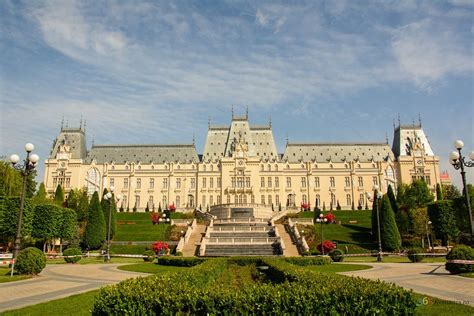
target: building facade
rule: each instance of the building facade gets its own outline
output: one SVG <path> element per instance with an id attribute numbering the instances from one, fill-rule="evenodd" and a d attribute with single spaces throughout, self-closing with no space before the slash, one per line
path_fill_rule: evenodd
<path id="1" fill-rule="evenodd" d="M 439 157 L 435 156 L 420 124 L 400 125 L 395 129 L 392 148 L 386 143 L 287 143 L 283 153 L 278 153 L 273 136 L 271 123 L 265 126 L 256 126 L 249 123 L 248 116 L 233 116 L 230 124 L 225 126 L 208 126 L 207 138 L 202 156 L 198 154 L 194 144 L 156 145 L 94 145 L 88 150 L 86 146 L 86 133 L 82 125 L 78 128 L 62 128 L 45 163 L 45 175 L 44 182 L 48 193 L 53 195 L 57 185 L 61 185 L 67 194 L 72 188 L 86 188 L 89 194 L 113 186 L 122 197 L 119 205 L 125 210 L 144 210 L 147 206 L 150 210 L 174 204 L 178 210 L 206 209 L 215 205 L 228 204 L 259 204 L 276 209 L 294 208 L 306 204 L 326 209 L 336 209 L 338 204 L 342 209 L 364 208 L 369 204 L 365 194 L 372 191 L 375 184 L 385 193 L 389 185 L 396 189 L 398 183 L 410 183 L 415 179 L 425 179 L 433 193 L 439 180 Z"/>

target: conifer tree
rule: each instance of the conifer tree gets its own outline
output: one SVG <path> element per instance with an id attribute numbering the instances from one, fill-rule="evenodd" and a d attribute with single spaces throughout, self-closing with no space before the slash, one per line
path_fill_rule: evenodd
<path id="1" fill-rule="evenodd" d="M 88 248 L 92 249 L 96 249 L 100 247 L 105 240 L 106 232 L 104 216 L 100 204 L 98 192 L 96 191 L 93 195 L 89 204 L 88 217 L 84 235 L 84 243 Z"/>
<path id="2" fill-rule="evenodd" d="M 437 182 L 436 187 L 436 195 L 437 201 L 444 200 L 444 198 L 442 188 L 439 182 L 438 184 Z"/>
<path id="3" fill-rule="evenodd" d="M 78 193 L 78 203 L 76 211 L 77 215 L 78 222 L 82 222 L 87 221 L 87 217 L 89 206 L 89 201 L 86 190 L 80 190 Z"/>
<path id="4" fill-rule="evenodd" d="M 394 194 L 393 189 L 391 185 L 388 186 L 387 194 L 388 198 L 389 198 L 392 209 L 393 210 L 395 214 L 397 214 L 399 210 L 398 209 L 398 205 Z"/>
<path id="5" fill-rule="evenodd" d="M 38 204 L 42 204 L 46 202 L 48 200 L 46 192 L 44 182 L 40 183 L 38 190 L 35 195 L 33 199 L 34 203 Z"/>
<path id="6" fill-rule="evenodd" d="M 77 210 L 78 206 L 78 197 L 76 191 L 77 190 L 72 189 L 69 193 L 67 198 L 66 201 L 66 207 L 75 210 Z"/>
<path id="7" fill-rule="evenodd" d="M 117 206 L 115 200 L 115 194 L 111 194 L 113 195 L 111 201 L 110 205 L 111 209 L 111 238 L 116 235 L 116 230 Z"/>
<path id="8" fill-rule="evenodd" d="M 58 185 L 55 192 L 54 201 L 58 206 L 62 206 L 64 202 L 64 192 L 61 186 L 61 185 L 58 184 Z"/>
<path id="9" fill-rule="evenodd" d="M 381 202 L 380 216 L 380 220 L 381 236 L 383 250 L 388 251 L 395 251 L 401 248 L 401 239 L 400 234 L 397 227 L 395 219 L 395 215 L 391 207 L 390 201 L 387 195 L 384 195 Z"/>
<path id="10" fill-rule="evenodd" d="M 378 200 L 376 195 L 374 194 L 372 203 L 371 222 L 371 228 L 372 234 L 377 241 L 378 236 L 377 219 L 377 207 L 380 207 L 380 203 L 377 204 Z"/>

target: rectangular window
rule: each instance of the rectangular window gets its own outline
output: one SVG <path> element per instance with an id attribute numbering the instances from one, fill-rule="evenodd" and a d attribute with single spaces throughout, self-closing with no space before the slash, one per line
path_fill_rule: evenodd
<path id="1" fill-rule="evenodd" d="M 376 176 L 373 176 L 373 185 L 378 185 L 378 180 Z"/>
<path id="2" fill-rule="evenodd" d="M 137 183 L 136 187 L 137 189 L 141 189 L 141 178 L 137 178 L 137 180 L 136 185 Z"/>
<path id="3" fill-rule="evenodd" d="M 319 177 L 315 177 L 315 187 L 318 188 L 320 187 L 320 181 Z"/>
<path id="4" fill-rule="evenodd" d="M 358 177 L 358 183 L 359 187 L 363 187 L 364 183 L 363 185 L 363 177 Z"/>
<path id="5" fill-rule="evenodd" d="M 304 193 L 302 197 L 302 202 L 303 204 L 307 204 L 307 197 Z"/>
<path id="6" fill-rule="evenodd" d="M 213 205 L 213 195 L 211 195 L 209 199 L 209 204 L 212 205 Z"/>
<path id="7" fill-rule="evenodd" d="M 65 181 L 65 187 L 68 188 L 70 187 L 70 178 L 66 178 Z"/>
<path id="8" fill-rule="evenodd" d="M 334 177 L 330 177 L 330 187 L 335 187 L 335 178 Z"/>
<path id="9" fill-rule="evenodd" d="M 126 209 L 127 207 L 127 197 L 128 196 L 124 195 L 122 201 L 122 208 Z"/>
<path id="10" fill-rule="evenodd" d="M 110 178 L 110 186 L 114 186 L 115 185 L 114 182 L 114 178 Z"/>
<path id="11" fill-rule="evenodd" d="M 275 187 L 278 188 L 279 188 L 279 177 L 275 177 Z"/>
<path id="12" fill-rule="evenodd" d="M 263 195 L 261 195 L 261 204 L 263 204 L 264 206 L 265 202 L 265 196 Z"/>
<path id="13" fill-rule="evenodd" d="M 150 178 L 149 187 L 150 189 L 154 189 L 154 178 Z"/>
<path id="14" fill-rule="evenodd" d="M 168 180 L 169 179 L 165 178 L 163 180 L 163 188 L 166 189 L 168 188 Z"/>
<path id="15" fill-rule="evenodd" d="M 251 195 L 251 204 L 254 204 L 255 202 L 255 196 L 253 195 Z"/>
<path id="16" fill-rule="evenodd" d="M 349 177 L 345 177 L 345 185 L 346 187 L 350 187 L 350 178 Z"/>
<path id="17" fill-rule="evenodd" d="M 268 187 L 271 188 L 272 186 L 272 177 L 268 177 L 267 182 Z"/>
<path id="18" fill-rule="evenodd" d="M 221 203 L 221 197 L 219 194 L 217 197 L 217 204 L 220 205 Z"/>
<path id="19" fill-rule="evenodd" d="M 217 179 L 217 188 L 221 188 L 221 179 L 219 176 Z"/>
<path id="20" fill-rule="evenodd" d="M 195 189 L 196 183 L 196 179 L 195 178 L 191 178 L 191 189 Z"/>
<path id="21" fill-rule="evenodd" d="M 351 196 L 352 195 L 348 194 L 346 196 L 346 202 L 348 206 L 351 206 Z"/>
<path id="22" fill-rule="evenodd" d="M 246 177 L 246 187 L 248 187 L 249 189 L 250 185 L 250 177 Z"/>
<path id="23" fill-rule="evenodd" d="M 286 180 L 286 186 L 287 188 L 291 188 L 291 177 L 287 177 Z"/>
<path id="24" fill-rule="evenodd" d="M 153 196 L 150 195 L 149 198 L 149 203 L 151 203 L 152 205 L 153 201 Z"/>
<path id="25" fill-rule="evenodd" d="M 177 178 L 176 181 L 176 188 L 179 189 L 181 188 L 181 178 Z"/>
<path id="26" fill-rule="evenodd" d="M 206 197 L 204 194 L 202 197 L 202 207 L 206 207 Z"/>
<path id="27" fill-rule="evenodd" d="M 359 196 L 359 205 L 362 206 L 364 205 L 364 201 L 365 197 L 363 193 L 362 192 Z"/>
<path id="28" fill-rule="evenodd" d="M 236 181 L 235 177 L 232 177 L 231 180 L 231 187 L 234 188 L 236 187 Z"/>
<path id="29" fill-rule="evenodd" d="M 214 178 L 211 177 L 209 183 L 209 187 L 212 188 L 214 187 Z M 213 202 L 209 203 L 212 204 L 212 203 Z"/>
<path id="30" fill-rule="evenodd" d="M 238 177 L 237 180 L 237 187 L 239 188 L 243 188 L 244 182 L 244 178 L 242 177 Z"/>
<path id="31" fill-rule="evenodd" d="M 162 205 L 165 210 L 168 206 L 167 205 L 167 196 L 164 195 L 162 198 Z"/>
<path id="32" fill-rule="evenodd" d="M 268 195 L 268 204 L 271 205 L 272 205 L 272 196 L 270 195 Z"/>
<path id="33" fill-rule="evenodd" d="M 140 206 L 140 197 L 141 196 L 137 195 L 135 197 L 135 208 L 137 208 L 137 210 Z"/>
<path id="34" fill-rule="evenodd" d="M 261 177 L 261 187 L 265 187 L 265 178 L 263 177 Z"/>
<path id="35" fill-rule="evenodd" d="M 427 185 L 431 185 L 430 176 L 425 176 L 425 180 Z"/>
<path id="36" fill-rule="evenodd" d="M 307 178 L 303 177 L 301 179 L 301 186 L 302 188 L 306 188 L 306 179 Z"/>
<path id="37" fill-rule="evenodd" d="M 278 206 L 280 202 L 279 201 L 279 195 L 276 195 L 275 198 L 275 204 Z"/>
<path id="38" fill-rule="evenodd" d="M 205 188 L 206 188 L 207 184 L 206 178 L 203 178 L 202 181 L 202 187 Z"/>
<path id="39" fill-rule="evenodd" d="M 176 196 L 176 208 L 179 208 L 180 206 L 180 196 Z"/>
<path id="40" fill-rule="evenodd" d="M 124 183 L 123 187 L 124 185 L 124 189 L 128 189 L 129 181 L 129 179 L 128 178 L 124 178 Z"/>
<path id="41" fill-rule="evenodd" d="M 57 187 L 57 177 L 54 177 L 53 180 L 53 186 L 56 187 Z"/>

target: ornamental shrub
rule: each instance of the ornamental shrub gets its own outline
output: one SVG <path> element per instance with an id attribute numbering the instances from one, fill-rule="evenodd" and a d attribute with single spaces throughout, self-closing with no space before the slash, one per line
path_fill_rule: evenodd
<path id="1" fill-rule="evenodd" d="M 155 256 L 155 252 L 151 250 L 146 250 L 142 255 L 144 256 L 143 259 L 146 262 L 152 262 L 154 260 Z"/>
<path id="2" fill-rule="evenodd" d="M 22 250 L 18 255 L 15 265 L 16 270 L 21 274 L 34 274 L 34 275 L 38 274 L 43 270 L 46 265 L 46 257 L 42 251 L 37 248 L 33 247 L 29 247 Z"/>
<path id="3" fill-rule="evenodd" d="M 380 213 L 380 220 L 381 238 L 383 250 L 388 251 L 393 251 L 398 250 L 401 246 L 401 237 L 396 223 L 395 216 L 391 206 L 390 201 L 387 195 L 384 195 L 381 202 Z"/>
<path id="4" fill-rule="evenodd" d="M 327 265 L 331 263 L 330 259 L 326 257 L 287 257 L 283 259 L 284 261 L 294 265 L 301 266 L 323 265 Z"/>
<path id="5" fill-rule="evenodd" d="M 327 254 L 332 250 L 336 248 L 336 246 L 332 241 L 326 240 L 321 244 L 321 243 L 317 245 L 317 249 L 321 254 L 324 247 L 324 254 Z"/>
<path id="6" fill-rule="evenodd" d="M 101 247 L 106 238 L 106 231 L 104 215 L 101 209 L 101 206 L 99 200 L 98 192 L 96 191 L 93 195 L 90 202 L 89 206 L 88 215 L 88 219 L 84 235 L 84 244 L 91 249 L 97 249 Z"/>
<path id="7" fill-rule="evenodd" d="M 412 262 L 416 263 L 417 262 L 421 262 L 425 256 L 421 254 L 425 251 L 421 248 L 412 248 L 408 250 L 407 255 L 408 259 Z"/>
<path id="8" fill-rule="evenodd" d="M 470 272 L 474 272 L 474 265 L 470 264 L 450 263 L 449 260 L 474 260 L 474 249 L 468 246 L 464 245 L 457 245 L 447 254 L 446 258 L 448 261 L 445 265 L 446 268 L 450 273 L 455 274 Z"/>
<path id="9" fill-rule="evenodd" d="M 342 250 L 338 249 L 334 249 L 329 252 L 329 255 L 334 262 L 342 262 L 344 259 L 344 254 Z"/>
<path id="10" fill-rule="evenodd" d="M 81 260 L 82 258 L 82 253 L 80 249 L 79 248 L 71 247 L 69 248 L 68 248 L 63 252 L 64 260 L 68 263 L 75 263 Z"/>
<path id="11" fill-rule="evenodd" d="M 191 257 L 181 257 L 161 256 L 163 257 L 158 257 L 157 262 L 160 265 L 171 266 L 192 267 L 200 264 L 207 260 L 203 258 Z"/>

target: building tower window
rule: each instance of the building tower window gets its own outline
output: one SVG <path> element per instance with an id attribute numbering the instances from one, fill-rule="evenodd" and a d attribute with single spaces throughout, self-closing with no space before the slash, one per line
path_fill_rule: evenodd
<path id="1" fill-rule="evenodd" d="M 141 196 L 137 195 L 135 197 L 135 207 L 137 210 L 140 206 L 140 197 Z"/>
<path id="2" fill-rule="evenodd" d="M 150 189 L 154 189 L 154 178 L 150 178 L 149 187 Z"/>
<path id="3" fill-rule="evenodd" d="M 202 181 L 202 187 L 205 188 L 206 188 L 207 184 L 206 178 L 203 178 Z"/>
<path id="4" fill-rule="evenodd" d="M 291 177 L 286 177 L 286 184 L 287 188 L 291 188 Z"/>
<path id="5" fill-rule="evenodd" d="M 279 188 L 279 177 L 275 177 L 275 188 Z"/>
<path id="6" fill-rule="evenodd" d="M 350 178 L 349 177 L 345 177 L 345 187 L 350 187 L 351 186 L 350 183 Z"/>
<path id="7" fill-rule="evenodd" d="M 359 187 L 363 187 L 364 183 L 363 185 L 363 177 L 360 177 L 359 175 L 358 179 L 358 183 Z"/>
<path id="8" fill-rule="evenodd" d="M 374 187 L 376 185 L 378 185 L 378 178 L 375 176 L 373 176 L 373 183 Z"/>
<path id="9" fill-rule="evenodd" d="M 307 178 L 303 177 L 301 179 L 301 184 L 302 188 L 306 188 L 306 179 Z"/>
<path id="10" fill-rule="evenodd" d="M 168 180 L 169 179 L 165 178 L 163 180 L 163 189 L 167 189 L 168 187 Z"/>
<path id="11" fill-rule="evenodd" d="M 181 178 L 177 178 L 176 181 L 176 188 L 179 189 L 181 188 Z"/>
<path id="12" fill-rule="evenodd" d="M 335 187 L 335 178 L 334 177 L 330 177 L 330 187 Z"/>
<path id="13" fill-rule="evenodd" d="M 265 178 L 263 177 L 261 177 L 261 187 L 265 187 Z"/>
<path id="14" fill-rule="evenodd" d="M 302 196 L 302 202 L 303 204 L 307 204 L 307 197 L 304 193 Z"/>
<path id="15" fill-rule="evenodd" d="M 272 177 L 268 177 L 267 182 L 268 187 L 271 188 L 272 186 Z"/>
<path id="16" fill-rule="evenodd" d="M 124 189 L 128 189 L 129 181 L 129 179 L 128 178 L 124 178 L 124 183 L 123 187 L 124 185 Z"/>
<path id="17" fill-rule="evenodd" d="M 318 193 L 316 196 L 316 202 L 315 200 L 316 206 L 317 207 L 321 206 L 320 205 L 320 196 Z"/>
<path id="18" fill-rule="evenodd" d="M 320 187 L 320 181 L 319 177 L 315 177 L 315 187 L 318 188 Z"/>
<path id="19" fill-rule="evenodd" d="M 162 198 L 162 205 L 163 209 L 166 209 L 168 207 L 167 202 L 167 196 L 164 195 Z"/>
<path id="20" fill-rule="evenodd" d="M 136 188 L 139 189 L 141 189 L 141 178 L 137 178 L 137 184 Z"/>
<path id="21" fill-rule="evenodd" d="M 212 188 L 214 187 L 214 178 L 211 177 L 209 183 L 209 187 Z M 212 202 L 211 203 L 212 205 Z"/>
<path id="22" fill-rule="evenodd" d="M 191 189 L 195 189 L 196 185 L 196 179 L 195 178 L 191 178 Z"/>
<path id="23" fill-rule="evenodd" d="M 246 177 L 246 187 L 249 188 L 250 186 L 250 177 Z"/>

